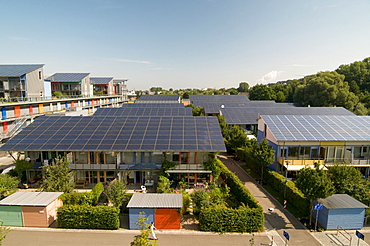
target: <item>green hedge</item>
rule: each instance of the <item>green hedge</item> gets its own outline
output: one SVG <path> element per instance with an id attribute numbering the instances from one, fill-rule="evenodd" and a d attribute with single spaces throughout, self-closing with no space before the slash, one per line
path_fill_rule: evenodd
<path id="1" fill-rule="evenodd" d="M 239 209 L 227 208 L 224 206 L 216 206 L 204 209 L 201 210 L 199 217 L 200 229 L 205 231 L 226 232 L 253 232 L 262 231 L 264 227 L 264 215 L 262 207 L 258 204 L 257 200 L 253 197 L 249 191 L 235 174 L 230 171 L 220 160 L 217 160 L 219 166 L 221 170 L 220 176 L 230 189 L 230 193 L 233 193 L 238 200 L 246 206 L 237 208 Z"/>
<path id="2" fill-rule="evenodd" d="M 63 205 L 93 205 L 94 199 L 94 198 L 91 192 L 85 192 L 81 193 L 65 193 L 60 196 L 60 198 L 63 202 Z"/>
<path id="3" fill-rule="evenodd" d="M 247 232 L 249 233 L 263 230 L 264 218 L 263 212 L 261 207 L 255 208 L 243 208 L 235 209 L 223 207 L 211 207 L 201 211 L 199 218 L 200 225 L 200 229 L 204 231 L 223 232 L 237 232 L 242 233 Z"/>
<path id="4" fill-rule="evenodd" d="M 57 217 L 58 227 L 63 228 L 86 229 L 100 229 L 115 230 L 119 228 L 120 224 L 119 213 L 119 209 L 115 207 L 99 206 L 75 205 L 66 205 L 58 208 L 57 213 Z"/>
<path id="5" fill-rule="evenodd" d="M 309 200 L 305 198 L 301 191 L 296 187 L 294 182 L 293 181 L 289 181 L 285 184 L 286 179 L 284 176 L 274 171 L 269 170 L 271 171 L 266 172 L 265 179 L 266 182 L 275 190 L 281 195 L 284 196 L 284 191 L 286 191 L 286 199 L 291 205 L 295 207 L 298 212 L 304 216 L 308 216 L 309 210 L 310 212 L 310 204 Z"/>
<path id="6" fill-rule="evenodd" d="M 93 196 L 93 203 L 95 203 L 91 205 L 97 205 L 99 202 L 101 198 L 102 194 L 104 191 L 104 185 L 100 182 L 96 184 L 93 188 L 91 192 Z"/>

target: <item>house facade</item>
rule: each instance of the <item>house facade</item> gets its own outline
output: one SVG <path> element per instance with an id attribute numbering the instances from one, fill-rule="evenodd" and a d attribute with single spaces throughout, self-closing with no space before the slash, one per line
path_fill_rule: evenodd
<path id="1" fill-rule="evenodd" d="M 93 86 L 91 83 L 89 73 L 56 73 L 46 79 L 51 81 L 52 93 L 57 91 L 69 96 L 93 96 Z"/>
<path id="2" fill-rule="evenodd" d="M 348 163 L 360 170 L 363 175 L 368 177 L 370 173 L 370 116 L 355 116 L 331 115 L 327 116 L 313 115 L 262 115 L 258 121 L 258 142 L 265 138 L 275 151 L 275 161 L 270 167 L 278 172 L 293 171 L 297 171 L 306 166 L 314 167 L 314 163 L 318 163 L 325 166 L 329 166 L 338 163 Z"/>
<path id="3" fill-rule="evenodd" d="M 39 98 L 44 96 L 44 83 L 43 64 L 27 64 L 23 65 L 0 65 L 0 98 L 8 99 L 9 98 L 19 98 L 23 101 L 28 101 L 33 99 L 31 98 Z"/>
<path id="4" fill-rule="evenodd" d="M 115 94 L 113 82 L 113 77 L 91 77 L 90 79 L 92 84 L 93 84 L 94 89 L 94 93 L 98 94 L 100 93 L 103 95 L 113 95 Z"/>

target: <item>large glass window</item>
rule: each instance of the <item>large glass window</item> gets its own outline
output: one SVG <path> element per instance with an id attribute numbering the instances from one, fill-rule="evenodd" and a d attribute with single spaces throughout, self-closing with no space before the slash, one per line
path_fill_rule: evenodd
<path id="1" fill-rule="evenodd" d="M 306 159 L 304 160 L 310 159 L 310 151 L 311 147 L 302 147 L 301 145 L 300 150 L 299 158 L 302 159 Z"/>
<path id="2" fill-rule="evenodd" d="M 288 155 L 288 159 L 298 159 L 299 147 L 289 147 Z"/>

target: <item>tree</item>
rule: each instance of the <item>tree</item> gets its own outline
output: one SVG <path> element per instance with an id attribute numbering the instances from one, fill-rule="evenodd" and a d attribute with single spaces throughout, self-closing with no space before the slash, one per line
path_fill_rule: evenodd
<path id="1" fill-rule="evenodd" d="M 249 90 L 249 99 L 252 100 L 274 100 L 276 99 L 276 95 L 274 91 L 269 87 L 266 85 L 260 84 L 258 84 L 254 86 Z"/>
<path id="2" fill-rule="evenodd" d="M 195 116 L 204 116 L 203 111 L 201 107 L 197 106 L 197 107 L 192 109 L 192 115 Z"/>
<path id="3" fill-rule="evenodd" d="M 45 173 L 43 177 L 43 182 L 40 188 L 43 191 L 54 192 L 58 192 L 71 193 L 73 190 L 73 182 L 74 172 L 71 172 L 69 163 L 65 157 L 56 160 L 55 165 L 47 165 L 42 167 Z"/>
<path id="4" fill-rule="evenodd" d="M 302 104 L 304 107 L 309 105 L 317 107 L 324 107 L 339 106 L 344 107 L 349 110 L 353 112 L 355 108 L 359 102 L 359 99 L 354 93 L 350 92 L 348 83 L 344 81 L 344 75 L 339 74 L 336 72 L 331 72 L 328 71 L 324 72 L 320 72 L 314 75 L 310 75 L 305 77 L 302 84 L 297 86 L 294 96 L 294 102 Z"/>
<path id="5" fill-rule="evenodd" d="M 169 193 L 171 192 L 170 188 L 172 183 L 172 181 L 170 181 L 167 177 L 163 176 L 159 176 L 159 180 L 158 182 L 157 189 L 156 189 L 158 193 Z"/>
<path id="6" fill-rule="evenodd" d="M 324 171 L 317 166 L 315 169 L 308 167 L 301 169 L 297 176 L 296 185 L 299 190 L 304 194 L 306 198 L 310 200 L 312 207 L 310 210 L 310 226 L 312 219 L 312 210 L 314 205 L 313 202 L 321 198 L 323 199 L 334 194 L 335 190 L 333 185 L 328 177 Z"/>
<path id="7" fill-rule="evenodd" d="M 132 246 L 157 246 L 157 243 L 154 241 L 150 241 L 149 237 L 150 233 L 150 228 L 149 230 L 150 224 L 146 222 L 150 219 L 146 217 L 145 216 L 145 212 L 140 212 L 140 214 L 137 222 L 134 223 L 139 226 L 140 226 L 140 235 L 136 236 L 135 235 L 134 241 L 133 241 L 129 244 Z"/>
<path id="8" fill-rule="evenodd" d="M 354 81 L 356 82 L 359 87 L 362 91 L 369 91 L 370 93 L 370 57 L 366 58 L 362 61 L 357 61 L 347 65 L 342 65 L 335 71 L 345 76 L 345 81 L 349 82 Z"/>
<path id="9" fill-rule="evenodd" d="M 229 129 L 225 143 L 228 153 L 235 153 L 238 148 L 245 146 L 248 142 L 249 141 L 244 131 L 239 126 L 235 125 L 234 125 L 230 131 Z"/>
<path id="10" fill-rule="evenodd" d="M 356 187 L 362 179 L 361 174 L 356 168 L 347 164 L 338 164 L 328 168 L 330 169 L 328 171 L 328 176 L 332 182 L 336 191 L 337 192 L 335 193 L 352 195 Z"/>
<path id="11" fill-rule="evenodd" d="M 114 180 L 107 186 L 105 188 L 104 194 L 105 194 L 110 202 L 116 207 L 120 208 L 127 198 L 126 195 L 126 185 L 124 180 Z"/>
<path id="12" fill-rule="evenodd" d="M 23 177 L 23 172 L 29 169 L 33 168 L 33 165 L 29 162 L 25 160 L 20 160 L 18 159 L 15 164 L 14 172 L 17 173 L 18 178 L 22 181 L 26 180 Z"/>
<path id="13" fill-rule="evenodd" d="M 4 198 L 4 197 L 9 195 L 17 191 L 17 186 L 19 182 L 18 178 L 16 177 L 11 177 L 10 175 L 6 174 L 1 174 L 0 177 L 0 199 Z"/>
<path id="14" fill-rule="evenodd" d="M 241 82 L 240 81 L 239 86 L 237 89 L 238 92 L 248 92 L 249 86 L 250 85 L 246 82 Z"/>
<path id="15" fill-rule="evenodd" d="M 3 221 L 0 221 L 0 246 L 2 245 L 3 241 L 7 235 L 11 230 L 9 227 L 5 226 L 3 226 Z"/>
<path id="16" fill-rule="evenodd" d="M 253 160 L 260 166 L 261 170 L 261 181 L 263 184 L 263 176 L 264 172 L 268 167 L 270 165 L 274 162 L 274 155 L 275 151 L 272 148 L 268 143 L 269 142 L 265 139 L 264 138 L 261 142 L 256 144 L 254 149 L 252 153 L 253 153 Z"/>

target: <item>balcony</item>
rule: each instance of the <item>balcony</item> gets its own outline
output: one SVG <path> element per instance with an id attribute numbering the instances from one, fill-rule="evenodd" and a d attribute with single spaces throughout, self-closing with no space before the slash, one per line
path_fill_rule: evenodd
<path id="1" fill-rule="evenodd" d="M 116 170 L 118 169 L 116 164 L 70 164 L 70 169 L 73 170 Z"/>

